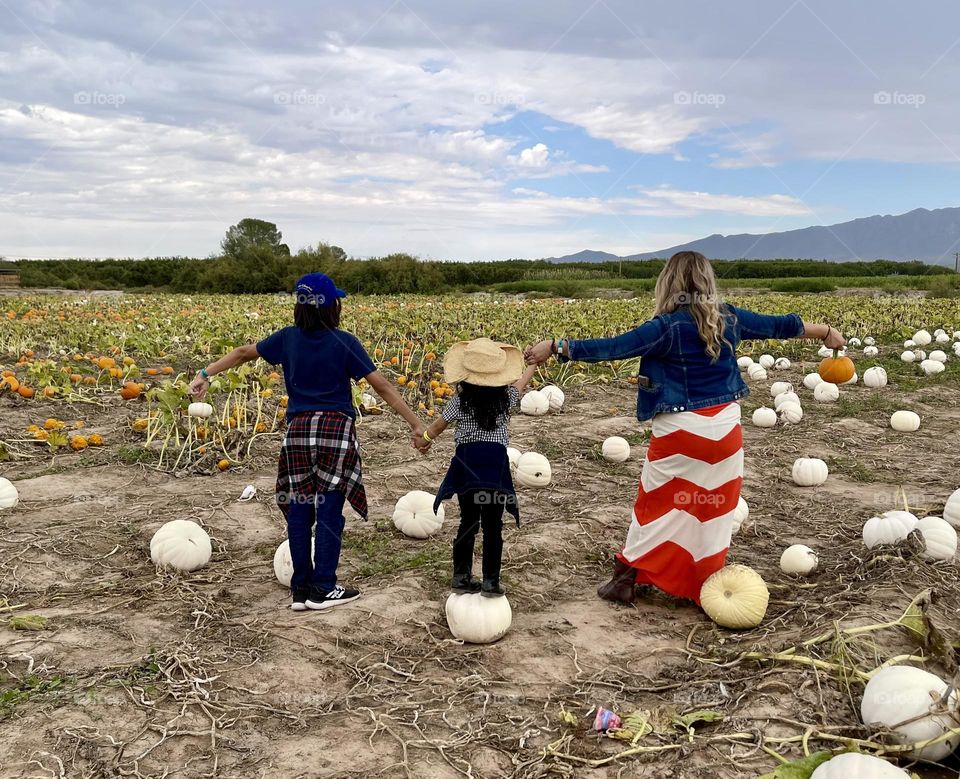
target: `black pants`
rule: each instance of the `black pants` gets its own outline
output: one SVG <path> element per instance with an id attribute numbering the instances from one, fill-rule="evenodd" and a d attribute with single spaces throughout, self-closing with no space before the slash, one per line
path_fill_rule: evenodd
<path id="1" fill-rule="evenodd" d="M 504 510 L 503 494 L 482 490 L 472 490 L 458 494 L 461 518 L 459 528 L 453 547 L 454 574 L 472 574 L 474 547 L 474 542 L 479 529 L 483 530 L 483 553 L 482 566 L 484 579 L 499 579 L 500 575 L 503 544 L 502 537 L 502 518 Z"/>

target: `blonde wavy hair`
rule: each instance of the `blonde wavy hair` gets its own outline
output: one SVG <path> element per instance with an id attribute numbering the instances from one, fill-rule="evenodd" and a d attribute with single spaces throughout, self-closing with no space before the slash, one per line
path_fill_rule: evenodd
<path id="1" fill-rule="evenodd" d="M 671 256 L 658 277 L 655 288 L 655 315 L 670 313 L 683 306 L 687 306 L 697 325 L 699 334 L 708 355 L 714 360 L 718 359 L 724 343 L 730 344 L 724 335 L 725 320 L 721 308 L 721 303 L 717 288 L 715 273 L 709 260 L 702 253 L 691 251 L 682 251 Z"/>

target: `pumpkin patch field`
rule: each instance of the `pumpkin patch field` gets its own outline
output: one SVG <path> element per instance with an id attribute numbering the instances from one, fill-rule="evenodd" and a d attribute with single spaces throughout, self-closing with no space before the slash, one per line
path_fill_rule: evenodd
<path id="1" fill-rule="evenodd" d="M 746 474 L 727 567 L 704 594 L 704 610 L 647 590 L 632 607 L 613 605 L 595 595 L 626 535 L 651 427 L 635 417 L 637 361 L 543 366 L 509 427 L 522 526 L 504 525 L 504 600 L 449 594 L 451 545 L 460 516 L 455 500 L 434 516 L 431 503 L 454 450 L 449 430 L 424 458 L 411 449 L 406 425 L 365 385 L 354 392 L 370 519 L 348 514 L 339 576 L 364 594 L 357 602 L 317 614 L 289 610 L 289 548 L 273 492 L 287 400 L 280 370 L 259 361 L 216 377 L 202 404 L 189 397 L 188 382 L 215 357 L 291 323 L 291 299 L 278 296 L 26 295 L 0 299 L 0 777 L 610 777 L 691 778 L 956 777 L 960 768 L 957 686 L 960 655 L 960 434 L 960 301 L 949 298 L 758 294 L 730 297 L 736 305 L 835 325 L 851 340 L 842 354 L 810 341 L 744 342 L 737 353 L 750 394 L 742 400 Z M 623 332 L 651 316 L 651 299 L 566 300 L 475 297 L 348 297 L 343 321 L 426 423 L 456 392 L 442 380 L 442 359 L 449 344 L 483 335 L 524 346 L 546 337 L 597 337 Z"/>

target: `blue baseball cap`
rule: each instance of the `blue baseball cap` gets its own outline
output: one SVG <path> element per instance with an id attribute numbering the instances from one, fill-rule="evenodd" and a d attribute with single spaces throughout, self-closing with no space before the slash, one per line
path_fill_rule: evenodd
<path id="1" fill-rule="evenodd" d="M 332 306 L 338 299 L 346 297 L 346 293 L 338 288 L 330 277 L 322 273 L 316 272 L 305 275 L 297 282 L 295 290 L 296 302 L 319 307 Z"/>

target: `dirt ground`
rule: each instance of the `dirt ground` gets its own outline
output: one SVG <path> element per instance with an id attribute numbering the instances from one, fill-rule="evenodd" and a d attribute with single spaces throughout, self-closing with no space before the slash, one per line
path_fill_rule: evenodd
<path id="1" fill-rule="evenodd" d="M 753 566 L 771 585 L 770 609 L 760 629 L 739 633 L 718 629 L 691 605 L 646 592 L 633 608 L 598 601 L 594 593 L 627 529 L 649 430 L 633 417 L 634 393 L 626 386 L 570 389 L 562 413 L 511 422 L 514 446 L 547 454 L 553 465 L 553 483 L 545 490 L 520 489 L 523 527 L 506 529 L 504 576 L 514 614 L 511 632 L 494 646 L 468 646 L 451 639 L 443 612 L 458 510 L 451 501 L 441 533 L 424 542 L 403 537 L 391 524 L 392 504 L 409 489 L 436 489 L 453 448 L 449 434 L 426 459 L 410 450 L 402 424 L 391 414 L 364 420 L 360 427 L 371 520 L 348 519 L 340 578 L 363 589 L 361 600 L 328 613 L 294 613 L 273 574 L 272 555 L 286 532 L 272 497 L 279 436 L 262 445 L 253 464 L 217 475 L 178 478 L 129 461 L 130 441 L 120 441 L 118 411 L 60 410 L 60 418 L 86 417 L 88 429 L 108 435 L 105 449 L 3 463 L 0 473 L 18 483 L 22 503 L 0 514 L 0 595 L 9 605 L 0 617 L 0 777 L 518 777 L 757 777 L 777 765 L 759 742 L 796 759 L 804 732 L 861 738 L 872 735 L 858 724 L 859 685 L 799 663 L 742 658 L 744 652 L 774 653 L 834 627 L 894 621 L 920 591 L 935 588 L 929 617 L 953 641 L 960 632 L 960 591 L 955 564 L 930 564 L 908 549 L 867 554 L 859 536 L 864 519 L 897 505 L 896 487 L 902 484 L 916 514 L 936 513 L 960 482 L 959 407 L 956 388 L 920 390 L 909 398 L 924 420 L 916 434 L 896 434 L 885 424 L 899 394 L 852 387 L 847 404 L 819 405 L 801 388 L 806 416 L 798 426 L 761 430 L 748 423 L 749 411 L 769 399 L 763 384 L 744 403 L 749 521 L 733 541 L 731 560 Z M 625 713 L 638 709 L 712 710 L 723 717 L 688 732 L 668 729 L 638 742 L 651 750 L 613 757 L 631 744 L 594 734 L 592 712 L 600 705 Z M 188 576 L 157 572 L 148 557 L 149 538 L 161 523 L 178 517 L 200 521 L 215 541 L 210 565 Z M 844 664 L 868 670 L 891 656 L 922 652 L 905 630 L 891 629 L 847 644 Z M 778 569 L 780 552 L 797 541 L 820 552 L 820 569 L 802 582 L 788 580 Z M 806 454 L 826 457 L 832 476 L 820 489 L 799 489 L 788 476 L 794 458 Z M 621 466 L 605 463 L 597 453 L 604 437 L 616 434 L 630 438 L 634 456 Z M 0 439 L 36 421 L 26 408 L 6 404 L 0 417 Z M 42 630 L 11 630 L 9 614 L 46 616 Z M 834 663 L 842 654 L 829 642 L 805 654 Z M 254 502 L 236 502 L 247 483 L 259 488 Z M 842 746 L 815 736 L 810 750 Z M 957 776 L 955 768 L 924 777 Z M 928 667 L 947 674 L 936 658 Z"/>

